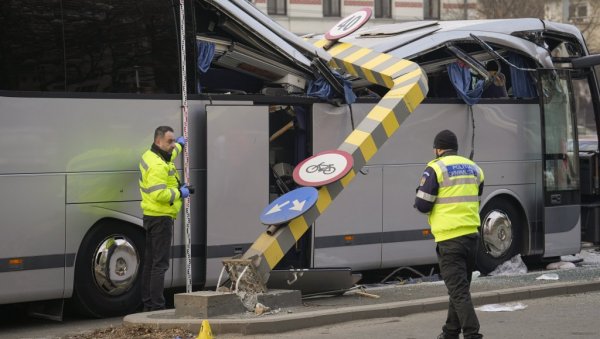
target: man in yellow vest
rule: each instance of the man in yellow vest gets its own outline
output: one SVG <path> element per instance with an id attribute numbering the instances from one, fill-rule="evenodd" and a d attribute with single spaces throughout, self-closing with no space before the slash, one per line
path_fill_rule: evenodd
<path id="1" fill-rule="evenodd" d="M 143 224 L 146 231 L 146 239 L 144 263 L 142 277 L 142 299 L 145 311 L 151 311 L 165 309 L 165 301 L 163 293 L 165 273 L 169 267 L 169 262 L 174 220 L 179 212 L 182 205 L 182 200 L 190 195 L 190 190 L 185 184 L 181 184 L 174 160 L 179 154 L 185 144 L 185 137 L 175 139 L 173 129 L 168 126 L 159 126 L 154 132 L 154 142 L 149 150 L 143 154 L 139 166 L 141 174 L 139 185 L 142 199 L 141 206 L 143 213 Z"/>
<path id="2" fill-rule="evenodd" d="M 436 159 L 429 162 L 420 181 L 414 205 L 420 212 L 428 214 L 431 231 L 435 238 L 440 272 L 448 290 L 449 300 L 447 320 L 438 339 L 458 339 L 461 330 L 465 339 L 484 337 L 479 333 L 480 325 L 471 300 L 470 289 L 471 276 L 475 266 L 476 256 L 479 240 L 478 228 L 480 224 L 479 211 L 479 200 L 482 193 L 484 178 L 483 170 L 471 160 L 457 155 L 458 145 L 456 135 L 448 130 L 443 130 L 436 135 L 433 146 Z"/>

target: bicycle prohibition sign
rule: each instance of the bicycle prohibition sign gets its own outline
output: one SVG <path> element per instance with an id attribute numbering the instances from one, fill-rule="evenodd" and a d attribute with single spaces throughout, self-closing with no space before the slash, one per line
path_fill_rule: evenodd
<path id="1" fill-rule="evenodd" d="M 353 158 L 349 153 L 338 150 L 329 150 L 317 154 L 306 159 L 296 166 L 293 173 L 294 181 L 300 185 L 316 187 L 323 186 L 336 181 L 344 177 L 349 172 L 353 165 Z"/>
<path id="2" fill-rule="evenodd" d="M 310 173 L 321 172 L 326 175 L 335 173 L 336 169 L 334 165 L 335 164 L 326 164 L 322 161 L 321 163 L 317 165 L 313 165 L 306 167 L 306 173 Z"/>

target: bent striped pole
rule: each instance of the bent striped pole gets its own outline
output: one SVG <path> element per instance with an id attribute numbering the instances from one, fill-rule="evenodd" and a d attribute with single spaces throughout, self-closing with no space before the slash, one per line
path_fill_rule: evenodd
<path id="1" fill-rule="evenodd" d="M 318 191 L 318 199 L 315 205 L 304 214 L 291 220 L 287 227 L 281 227 L 272 235 L 263 232 L 240 259 L 223 260 L 223 263 L 232 280 L 237 278 L 246 267 L 250 268 L 246 278 L 239 280 L 246 286 L 236 286 L 240 290 L 262 292 L 266 291 L 266 283 L 272 270 L 283 257 L 343 190 L 355 178 L 356 174 L 377 152 L 383 145 L 399 128 L 402 123 L 424 99 L 428 91 L 427 78 L 425 73 L 416 63 L 347 43 L 339 43 L 332 46 L 328 51 L 332 58 L 329 62 L 330 66 L 390 89 L 387 93 L 348 136 L 338 148 L 352 155 L 354 162 L 353 167 L 347 175 L 340 180 L 321 187 Z M 328 40 L 319 40 L 313 44 L 318 47 L 324 47 Z"/>

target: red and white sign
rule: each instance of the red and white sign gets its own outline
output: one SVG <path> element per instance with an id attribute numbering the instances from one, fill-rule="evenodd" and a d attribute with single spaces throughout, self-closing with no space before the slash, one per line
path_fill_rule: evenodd
<path id="1" fill-rule="evenodd" d="M 326 40 L 334 41 L 338 40 L 354 32 L 364 25 L 370 18 L 372 14 L 372 9 L 367 7 L 360 10 L 344 18 L 334 25 L 325 35 Z"/>
<path id="2" fill-rule="evenodd" d="M 293 173 L 293 180 L 300 185 L 316 187 L 323 186 L 336 181 L 344 177 L 349 172 L 353 165 L 353 159 L 351 155 L 345 151 L 335 150 L 321 152 L 306 159 L 296 166 Z"/>

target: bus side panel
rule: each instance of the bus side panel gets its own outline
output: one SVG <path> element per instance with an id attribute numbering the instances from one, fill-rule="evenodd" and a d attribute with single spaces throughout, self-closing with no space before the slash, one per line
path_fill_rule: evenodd
<path id="1" fill-rule="evenodd" d="M 579 253 L 581 249 L 581 230 L 580 205 L 570 205 L 566 206 L 545 207 L 545 248 L 544 257 L 548 257 L 571 254 Z"/>
<path id="2" fill-rule="evenodd" d="M 383 207 L 383 231 L 385 235 L 383 239 L 382 262 L 383 267 L 391 267 L 403 265 L 413 265 L 436 263 L 435 244 L 431 236 L 422 232 L 430 228 L 426 216 L 418 212 L 413 206 L 415 195 L 415 190 L 424 169 L 424 165 L 405 165 L 401 166 L 384 166 Z"/>
<path id="3" fill-rule="evenodd" d="M 1 235 L 0 240 L 0 303 L 7 303 L 62 298 L 64 286 L 64 266 L 73 260 L 64 256 L 65 239 L 65 175 L 46 175 L 0 175 L 0 191 L 3 197 L 0 207 L 2 237 Z M 8 261 L 11 259 L 22 259 L 22 263 Z M 10 157 L 10 153 L 1 153 Z M 13 150 L 18 153 L 18 149 Z"/>
<path id="4" fill-rule="evenodd" d="M 382 169 L 378 167 L 365 167 L 362 171 L 366 174 L 358 173 L 351 185 L 342 191 L 335 201 L 315 223 L 314 228 L 315 238 L 314 267 L 351 267 L 355 270 L 380 268 L 381 264 L 381 244 L 382 218 L 381 214 L 382 198 L 381 192 L 382 180 Z M 345 239 L 345 236 L 352 236 L 352 239 Z"/>
<path id="5" fill-rule="evenodd" d="M 381 242 L 382 220 L 381 212 L 382 198 L 382 167 L 374 167 L 366 165 L 362 174 L 357 172 L 357 176 L 315 223 L 314 241 L 315 245 L 313 267 L 337 267 L 348 266 L 355 270 L 380 268 L 381 262 Z M 337 149 L 352 131 L 351 114 L 356 126 L 361 122 L 373 106 L 373 104 L 358 104 L 352 105 L 352 112 L 346 107 L 337 107 L 327 104 L 314 104 L 313 109 L 313 154 L 326 150 Z M 354 236 L 353 240 L 345 240 L 345 235 Z"/>
<path id="6" fill-rule="evenodd" d="M 243 253 L 249 246 L 267 228 L 258 221 L 262 211 L 269 203 L 269 119 L 267 106 L 227 106 L 207 105 L 207 125 L 206 152 L 207 166 L 206 177 L 207 263 L 207 286 L 215 286 L 222 267 L 222 259 Z"/>

